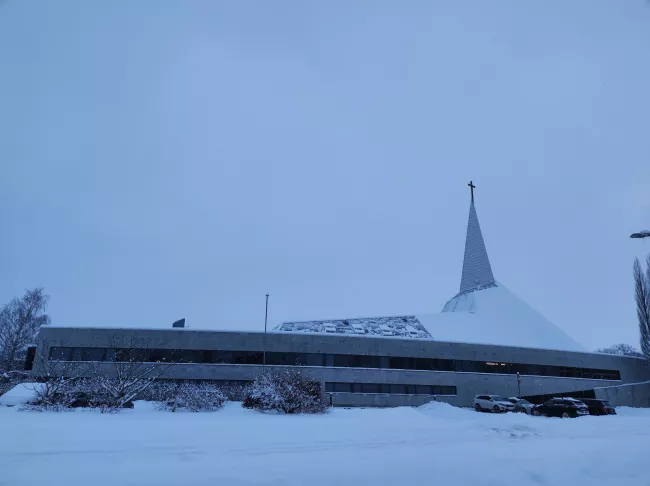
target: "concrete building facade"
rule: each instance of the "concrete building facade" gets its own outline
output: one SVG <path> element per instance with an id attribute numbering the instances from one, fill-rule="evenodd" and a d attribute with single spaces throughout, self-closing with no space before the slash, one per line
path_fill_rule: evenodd
<path id="1" fill-rule="evenodd" d="M 263 368 L 266 354 L 266 367 L 296 366 L 313 378 L 323 381 L 334 406 L 387 406 L 420 405 L 433 400 L 443 401 L 458 406 L 471 406 L 474 395 L 487 393 L 508 396 L 532 396 L 590 391 L 599 388 L 650 380 L 650 369 L 645 359 L 611 355 L 399 338 L 306 334 L 205 331 L 185 329 L 118 329 L 46 327 L 41 332 L 34 369 L 34 374 L 45 374 L 48 363 L 75 362 L 77 372 L 83 373 L 92 364 L 107 365 L 116 349 L 131 347 L 143 351 L 143 360 L 164 368 L 161 379 L 188 380 L 208 380 L 218 382 L 250 382 Z"/>

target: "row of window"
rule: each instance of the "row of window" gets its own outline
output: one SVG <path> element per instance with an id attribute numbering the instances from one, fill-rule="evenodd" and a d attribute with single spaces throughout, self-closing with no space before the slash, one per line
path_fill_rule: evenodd
<path id="1" fill-rule="evenodd" d="M 325 384 L 325 392 L 361 393 L 370 394 L 376 393 L 391 394 L 428 395 L 446 395 L 453 396 L 457 395 L 457 388 L 453 386 L 423 385 L 397 384 L 356 383 L 329 382 Z"/>
<path id="2" fill-rule="evenodd" d="M 582 378 L 605 380 L 620 380 L 620 372 L 616 370 L 607 370 L 560 366 L 444 359 L 335 354 L 297 353 L 283 352 L 266 352 L 266 364 L 273 365 L 336 367 L 352 367 L 412 370 L 510 374 Z M 264 353 L 260 351 L 199 350 L 150 349 L 134 348 L 125 349 L 53 347 L 50 351 L 50 360 L 77 361 L 119 361 L 188 363 L 225 364 L 243 364 L 260 365 L 264 363 Z"/>

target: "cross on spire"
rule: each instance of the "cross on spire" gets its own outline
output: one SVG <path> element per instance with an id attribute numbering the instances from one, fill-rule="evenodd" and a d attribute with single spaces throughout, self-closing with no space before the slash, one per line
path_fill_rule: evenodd
<path id="1" fill-rule="evenodd" d="M 472 181 L 469 181 L 471 182 L 467 185 L 470 187 L 471 193 L 471 201 L 474 202 L 474 190 L 476 186 L 474 185 Z"/>

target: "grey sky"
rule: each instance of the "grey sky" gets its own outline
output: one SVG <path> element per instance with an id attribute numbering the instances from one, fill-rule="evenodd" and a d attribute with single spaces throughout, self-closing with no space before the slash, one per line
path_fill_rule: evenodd
<path id="1" fill-rule="evenodd" d="M 627 239 L 630 232 L 650 227 L 650 90 L 650 7 L 644 0 L 387 2 L 103 1 L 6 1 L 0 4 L 0 189 L 0 303 L 30 287 L 44 286 L 50 295 L 53 322 L 75 325 L 166 324 L 185 316 L 192 327 L 259 328 L 263 325 L 265 292 L 271 292 L 270 321 L 435 312 L 458 291 L 469 203 L 468 180 L 477 183 L 476 206 L 495 277 L 589 349 L 624 341 L 638 346 L 631 278 L 632 256 L 650 253 L 650 243 Z"/>

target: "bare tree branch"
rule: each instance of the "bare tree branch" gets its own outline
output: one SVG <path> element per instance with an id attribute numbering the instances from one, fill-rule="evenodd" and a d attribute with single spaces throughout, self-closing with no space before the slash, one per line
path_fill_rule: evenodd
<path id="1" fill-rule="evenodd" d="M 50 350 L 50 342 L 46 340 L 42 340 L 40 348 L 35 354 L 35 363 L 39 370 L 39 374 L 38 378 L 41 383 L 37 386 L 33 385 L 32 388 L 36 392 L 37 400 L 42 403 L 46 404 L 54 401 L 56 395 L 66 388 L 79 377 L 79 368 L 75 363 L 63 360 L 54 356 L 44 355 L 45 350 Z M 58 345 L 65 346 L 65 342 L 59 342 Z"/>
<path id="2" fill-rule="evenodd" d="M 134 338 L 124 339 L 113 337 L 109 340 L 108 361 L 94 362 L 90 365 L 89 372 L 98 382 L 99 386 L 109 397 L 112 405 L 116 408 L 122 407 L 142 395 L 144 391 L 170 367 L 172 363 L 160 362 L 147 362 L 144 355 L 146 342 L 140 342 Z"/>
<path id="3" fill-rule="evenodd" d="M 50 318 L 45 312 L 49 298 L 44 292 L 42 288 L 37 288 L 32 290 L 28 290 L 22 298 L 15 298 L 3 307 L 0 313 L 0 371 L 7 371 L 20 369 L 24 360 L 27 347 L 35 342 L 41 325 L 50 324 Z"/>
<path id="4" fill-rule="evenodd" d="M 634 263 L 633 270 L 635 285 L 635 296 L 640 336 L 640 344 L 641 350 L 645 357 L 650 359 L 650 255 L 646 260 L 646 272 L 643 271 L 640 261 L 636 257 Z"/>

